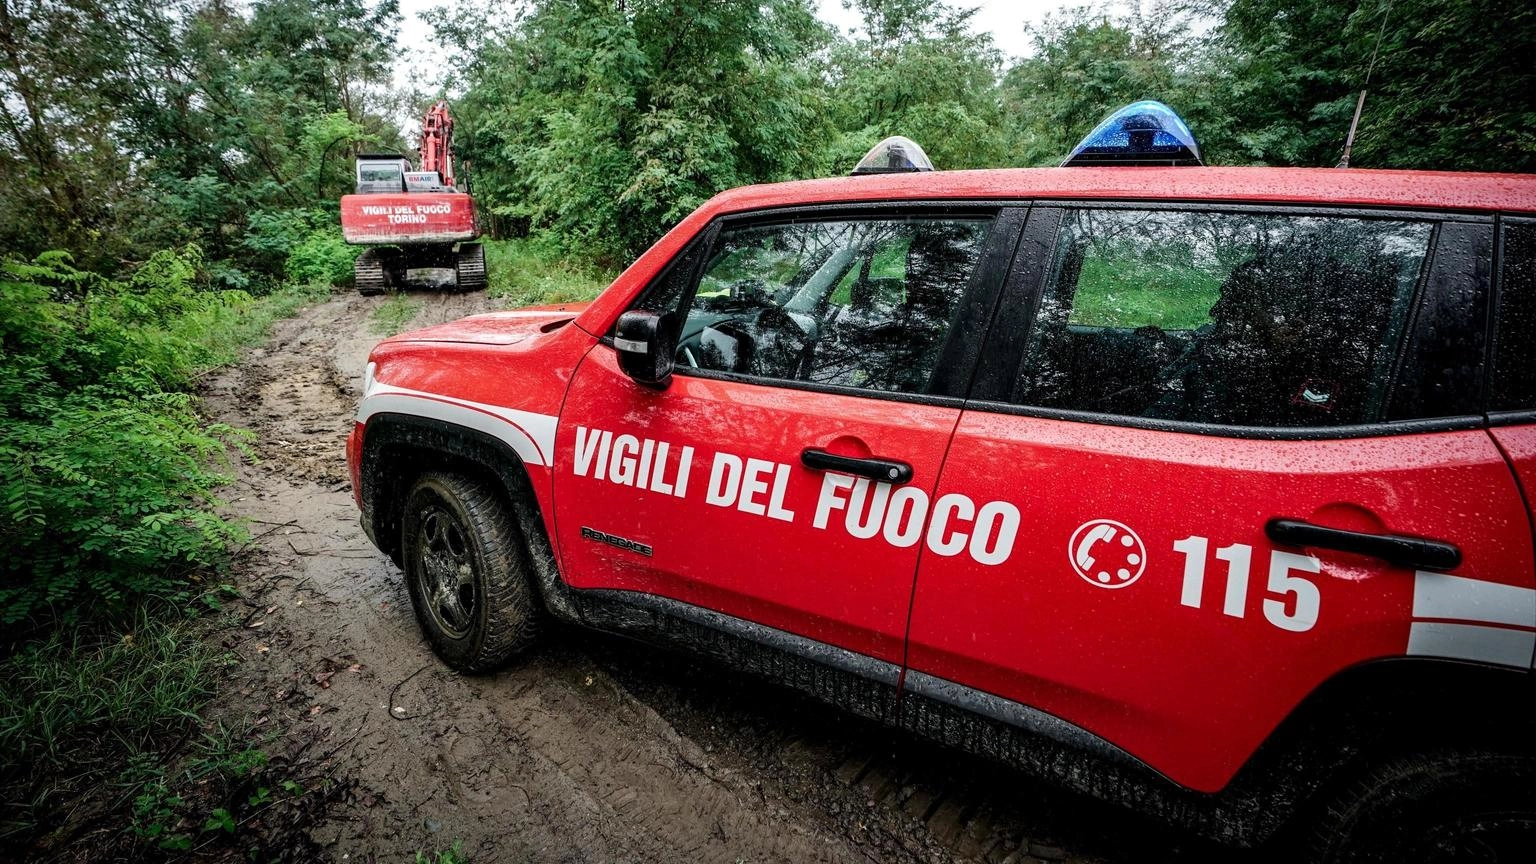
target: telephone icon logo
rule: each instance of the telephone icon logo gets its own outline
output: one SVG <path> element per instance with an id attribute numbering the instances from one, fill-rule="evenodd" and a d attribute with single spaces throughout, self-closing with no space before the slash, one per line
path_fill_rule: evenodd
<path id="1" fill-rule="evenodd" d="M 1140 578 L 1146 567 L 1146 550 L 1141 538 L 1124 523 L 1108 519 L 1097 519 L 1086 522 L 1076 529 L 1071 538 L 1068 551 L 1070 563 L 1077 574 L 1086 581 L 1098 587 L 1114 589 L 1126 587 Z"/>

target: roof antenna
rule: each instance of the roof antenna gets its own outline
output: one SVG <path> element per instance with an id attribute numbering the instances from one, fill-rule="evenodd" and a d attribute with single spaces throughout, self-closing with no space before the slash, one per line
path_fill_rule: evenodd
<path id="1" fill-rule="evenodd" d="M 1349 128 L 1343 153 L 1336 168 L 1349 168 L 1350 157 L 1371 76 L 1394 0 L 1388 0 L 1382 18 L 1362 89 L 1359 93 L 1352 121 Z"/>

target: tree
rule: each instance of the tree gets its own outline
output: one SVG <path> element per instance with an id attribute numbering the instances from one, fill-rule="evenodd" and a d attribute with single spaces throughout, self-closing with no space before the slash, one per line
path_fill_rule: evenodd
<path id="1" fill-rule="evenodd" d="M 475 47 L 465 95 L 458 100 L 462 155 L 474 164 L 477 196 L 496 214 L 556 234 L 566 246 L 596 257 L 623 258 L 637 253 L 707 197 L 726 187 L 798 176 L 821 148 L 821 93 L 802 59 L 820 48 L 828 36 L 805 0 L 767 0 L 755 3 L 720 3 L 707 0 L 542 0 L 509 31 Z"/>
<path id="2" fill-rule="evenodd" d="M 956 10 L 941 0 L 858 0 L 853 4 L 865 18 L 859 36 L 836 45 L 830 53 L 830 115 L 840 134 L 823 157 L 821 168 L 826 173 L 847 173 L 868 148 L 887 135 L 902 134 L 918 142 L 940 168 L 951 169 L 1014 164 L 1017 157 L 1010 147 L 996 85 L 1002 61 L 988 34 L 973 33 L 970 22 L 975 10 Z"/>
<path id="3" fill-rule="evenodd" d="M 9 252 L 30 255 L 47 248 L 67 248 L 83 266 L 111 270 L 166 246 L 196 241 L 215 259 L 242 254 L 241 235 L 251 212 L 277 207 L 308 208 L 332 200 L 346 188 L 349 148 L 366 139 L 397 143 L 400 136 L 383 112 L 397 0 L 368 5 L 360 0 L 258 0 L 242 13 L 223 0 L 0 0 L 0 87 L 19 98 L 0 100 L 0 167 L 9 190 L 0 206 L 0 240 Z"/>
<path id="4" fill-rule="evenodd" d="M 8 193 L 2 210 L 6 226 L 0 237 L 7 245 L 32 251 L 56 237 L 81 248 L 89 244 L 110 216 L 106 201 L 114 192 L 134 184 L 128 178 L 128 161 L 117 149 L 111 133 L 111 86 L 114 73 L 130 61 L 132 50 L 122 37 L 123 14 L 94 0 L 0 0 L 0 91 L 9 95 L 0 100 L 0 144 Z"/>
<path id="5" fill-rule="evenodd" d="M 1226 136 L 1246 160 L 1277 164 L 1332 165 L 1339 159 L 1358 92 L 1370 82 L 1352 162 L 1357 166 L 1502 171 L 1536 171 L 1536 68 L 1530 59 L 1536 51 L 1536 9 L 1523 0 L 1303 0 L 1232 0 L 1226 8 L 1218 46 L 1222 72 L 1214 77 L 1232 93 Z"/>

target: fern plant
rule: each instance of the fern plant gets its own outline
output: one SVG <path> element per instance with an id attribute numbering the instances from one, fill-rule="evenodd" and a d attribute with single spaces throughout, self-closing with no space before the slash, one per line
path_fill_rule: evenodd
<path id="1" fill-rule="evenodd" d="M 192 247 L 155 254 L 127 282 L 114 282 L 75 268 L 62 252 L 0 265 L 0 621 L 8 624 L 98 605 L 117 606 L 134 597 L 175 591 L 188 573 L 217 564 L 242 531 L 213 512 L 231 448 L 242 446 L 241 432 L 200 419 L 186 389 L 196 371 L 227 357 L 232 349 L 212 337 L 252 303 L 244 292 L 211 290 L 200 284 L 201 254 Z"/>

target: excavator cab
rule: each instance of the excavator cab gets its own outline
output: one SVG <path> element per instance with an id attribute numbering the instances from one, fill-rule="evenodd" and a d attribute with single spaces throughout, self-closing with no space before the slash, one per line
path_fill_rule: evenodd
<path id="1" fill-rule="evenodd" d="M 409 160 L 402 156 L 391 154 L 363 154 L 356 159 L 356 194 L 400 193 L 406 191 L 405 175 L 412 170 Z"/>

